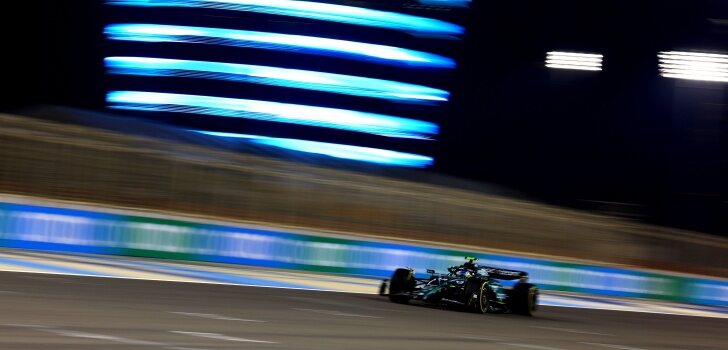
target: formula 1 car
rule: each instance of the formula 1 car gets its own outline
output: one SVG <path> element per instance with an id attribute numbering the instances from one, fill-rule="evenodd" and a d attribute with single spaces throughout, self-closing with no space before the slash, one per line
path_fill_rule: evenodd
<path id="1" fill-rule="evenodd" d="M 478 313 L 494 312 L 518 314 L 532 316 L 537 309 L 538 296 L 539 292 L 536 286 L 527 282 L 528 276 L 527 272 L 475 265 L 477 258 L 466 257 L 467 262 L 462 265 L 449 267 L 447 274 L 440 274 L 428 269 L 429 278 L 415 278 L 414 269 L 404 268 L 396 269 L 391 278 L 383 280 L 379 294 L 388 296 L 392 302 L 406 304 L 411 300 L 436 305 L 467 310 Z M 512 288 L 505 288 L 498 280 L 518 280 Z"/>

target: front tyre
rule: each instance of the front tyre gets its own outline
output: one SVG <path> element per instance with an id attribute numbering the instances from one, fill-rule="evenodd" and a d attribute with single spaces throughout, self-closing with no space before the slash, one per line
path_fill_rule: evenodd
<path id="1" fill-rule="evenodd" d="M 488 292 L 488 285 L 487 281 L 471 278 L 466 282 L 464 296 L 465 300 L 463 301 L 468 311 L 482 314 L 488 312 L 489 307 Z"/>
<path id="2" fill-rule="evenodd" d="M 528 316 L 533 316 L 537 310 L 538 298 L 538 288 L 534 285 L 529 283 L 519 282 L 514 285 L 510 295 L 511 300 L 510 305 L 513 313 Z"/>
<path id="3" fill-rule="evenodd" d="M 408 295 L 400 295 L 403 293 L 410 293 L 414 288 L 415 282 L 412 270 L 399 268 L 399 269 L 395 270 L 390 280 L 389 289 L 389 298 L 392 302 L 406 304 L 410 298 Z"/>

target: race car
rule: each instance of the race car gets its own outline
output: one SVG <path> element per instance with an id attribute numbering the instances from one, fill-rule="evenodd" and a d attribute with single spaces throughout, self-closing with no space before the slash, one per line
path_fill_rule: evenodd
<path id="1" fill-rule="evenodd" d="M 511 313 L 532 316 L 536 312 L 539 292 L 536 286 L 528 282 L 528 274 L 522 271 L 512 270 L 476 265 L 477 258 L 471 257 L 466 257 L 467 262 L 461 265 L 449 267 L 447 274 L 440 274 L 428 269 L 429 278 L 416 278 L 413 269 L 407 268 L 396 269 L 390 279 L 383 280 L 378 294 L 388 296 L 392 302 L 405 304 L 412 300 L 424 303 L 467 310 L 478 313 L 494 312 L 505 313 Z M 510 288 L 504 287 L 498 280 L 519 280 Z"/>

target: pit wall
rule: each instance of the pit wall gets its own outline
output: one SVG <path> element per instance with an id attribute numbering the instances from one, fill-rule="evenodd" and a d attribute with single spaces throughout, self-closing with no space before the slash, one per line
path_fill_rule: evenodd
<path id="1" fill-rule="evenodd" d="M 6 202 L 0 202 L 0 246 L 16 248 L 217 262 L 299 270 L 386 278 L 397 267 L 410 267 L 421 273 L 431 267 L 442 273 L 449 266 L 461 264 L 464 256 L 478 256 L 480 264 L 530 272 L 531 282 L 546 290 L 577 292 L 599 295 L 634 297 L 712 305 L 728 305 L 728 280 L 624 268 L 593 265 L 471 250 L 462 250 L 373 239 L 366 239 L 267 227 L 249 226 L 195 219 L 74 206 L 70 208 L 56 206 Z"/>

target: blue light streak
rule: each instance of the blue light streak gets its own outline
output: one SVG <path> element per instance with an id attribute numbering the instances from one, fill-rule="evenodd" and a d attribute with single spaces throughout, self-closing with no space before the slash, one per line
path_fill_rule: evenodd
<path id="1" fill-rule="evenodd" d="M 205 8 L 260 13 L 303 18 L 388 29 L 418 34 L 453 36 L 461 35 L 465 32 L 462 26 L 434 19 L 391 12 L 381 11 L 357 7 L 330 4 L 305 1 L 281 0 L 108 0 L 107 4 L 142 7 L 178 7 Z"/>
<path id="2" fill-rule="evenodd" d="M 468 8 L 472 1 L 470 0 L 418 0 L 417 2 L 423 5 L 441 7 L 451 7 Z"/>
<path id="3" fill-rule="evenodd" d="M 209 131 L 193 130 L 193 131 L 209 135 L 230 138 L 242 138 L 254 143 L 297 151 L 324 155 L 339 158 L 373 163 L 392 166 L 416 167 L 421 168 L 427 167 L 433 165 L 433 158 L 421 155 L 365 147 L 319 142 L 295 139 L 277 138 L 253 135 Z"/>
<path id="4" fill-rule="evenodd" d="M 112 91 L 107 94 L 107 100 L 110 108 L 132 110 L 197 114 L 250 119 L 331 128 L 391 137 L 430 140 L 438 133 L 438 125 L 429 122 L 371 113 L 320 107 L 263 101 L 193 95 L 132 91 Z"/>
<path id="5" fill-rule="evenodd" d="M 105 59 L 105 64 L 110 74 L 117 74 L 151 76 L 164 76 L 185 77 L 234 81 L 312 90 L 406 102 L 423 103 L 430 103 L 447 102 L 449 95 L 447 91 L 411 84 L 385 80 L 303 70 L 288 69 L 264 66 L 198 61 L 138 57 L 110 57 Z"/>
<path id="6" fill-rule="evenodd" d="M 435 54 L 389 46 L 316 37 L 251 31 L 200 27 L 147 24 L 112 24 L 105 27 L 105 33 L 109 39 L 142 42 L 166 42 L 210 44 L 304 53 L 330 56 L 363 61 L 369 61 L 382 64 L 401 65 L 426 68 L 455 68 L 455 63 L 453 59 Z"/>

